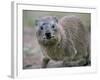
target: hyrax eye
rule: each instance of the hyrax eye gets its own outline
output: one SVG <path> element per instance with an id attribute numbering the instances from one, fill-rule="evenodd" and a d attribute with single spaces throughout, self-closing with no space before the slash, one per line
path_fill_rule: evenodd
<path id="1" fill-rule="evenodd" d="M 52 24 L 52 28 L 55 28 L 54 24 L 53 26 Z"/>
<path id="2" fill-rule="evenodd" d="M 43 26 L 41 26 L 40 29 L 43 30 Z"/>

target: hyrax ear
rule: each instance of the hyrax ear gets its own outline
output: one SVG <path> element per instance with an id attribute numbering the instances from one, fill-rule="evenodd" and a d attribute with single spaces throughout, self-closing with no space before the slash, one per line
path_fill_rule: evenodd
<path id="1" fill-rule="evenodd" d="M 58 22 L 58 20 L 56 16 L 54 16 L 53 19 L 54 19 L 57 24 Z"/>

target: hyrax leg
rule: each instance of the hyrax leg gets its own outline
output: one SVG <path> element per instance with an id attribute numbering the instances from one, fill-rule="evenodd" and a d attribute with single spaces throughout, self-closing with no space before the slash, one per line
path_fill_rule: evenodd
<path id="1" fill-rule="evenodd" d="M 42 68 L 46 68 L 48 64 L 48 62 L 51 60 L 48 58 L 43 58 L 42 67 Z"/>
<path id="2" fill-rule="evenodd" d="M 70 63 L 72 60 L 72 58 L 70 57 L 64 57 L 63 62 L 63 66 L 68 67 Z"/>
<path id="3" fill-rule="evenodd" d="M 69 59 L 67 58 L 69 57 L 66 57 L 63 62 L 63 65 L 66 67 L 70 67 L 79 66 L 83 66 L 88 65 L 88 62 L 86 58 L 81 58 L 76 60 L 72 59 L 73 60 Z"/>

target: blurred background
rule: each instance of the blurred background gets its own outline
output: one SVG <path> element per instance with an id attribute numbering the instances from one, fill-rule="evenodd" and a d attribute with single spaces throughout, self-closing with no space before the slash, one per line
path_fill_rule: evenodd
<path id="1" fill-rule="evenodd" d="M 55 16 L 59 19 L 65 16 L 69 16 L 74 15 L 80 17 L 80 18 L 82 22 L 86 28 L 86 29 L 90 31 L 91 21 L 91 14 L 89 13 L 76 13 L 72 12 L 74 13 L 70 12 L 56 12 L 52 11 L 54 12 L 50 11 L 35 11 L 27 10 L 23 10 L 23 69 L 32 69 L 41 68 L 42 59 L 43 57 L 40 46 L 39 45 L 37 41 L 36 34 L 35 36 L 36 31 L 35 20 L 39 18 L 39 17 L 48 16 Z M 48 63 L 48 68 L 52 68 L 50 67 L 54 68 L 63 66 L 61 64 L 61 62 L 50 61 L 49 65 Z"/>

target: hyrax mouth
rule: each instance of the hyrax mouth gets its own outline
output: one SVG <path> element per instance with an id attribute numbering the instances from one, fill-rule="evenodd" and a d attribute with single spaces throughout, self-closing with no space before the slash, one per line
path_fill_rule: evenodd
<path id="1" fill-rule="evenodd" d="M 56 37 L 52 36 L 48 38 L 46 36 L 43 42 L 45 46 L 46 44 L 46 46 L 49 45 L 47 46 L 54 45 L 58 42 L 58 39 Z"/>

